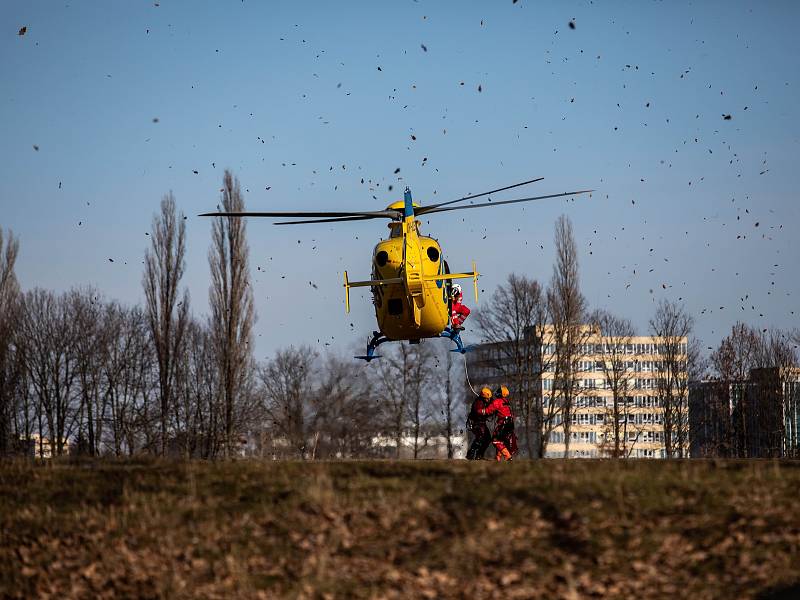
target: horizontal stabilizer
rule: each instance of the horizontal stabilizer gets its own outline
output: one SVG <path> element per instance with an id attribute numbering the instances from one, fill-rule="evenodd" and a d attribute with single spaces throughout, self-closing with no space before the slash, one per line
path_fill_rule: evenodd
<path id="1" fill-rule="evenodd" d="M 458 279 L 473 278 L 476 274 L 473 272 L 466 273 L 457 273 L 445 274 L 427 275 L 423 276 L 423 281 L 430 281 L 449 280 Z"/>
<path id="2" fill-rule="evenodd" d="M 372 280 L 353 282 L 349 282 L 344 285 L 347 287 L 368 287 L 385 285 L 402 284 L 404 280 L 401 278 L 392 278 L 388 279 L 376 280 Z"/>
<path id="3" fill-rule="evenodd" d="M 345 287 L 345 294 L 346 312 L 350 313 L 349 290 L 353 287 L 368 287 L 403 283 L 403 278 L 395 278 L 380 280 L 374 280 L 350 282 L 348 278 L 347 271 L 344 271 L 344 282 L 343 287 Z"/>
<path id="4" fill-rule="evenodd" d="M 473 260 L 473 271 L 465 273 L 438 274 L 434 275 L 427 275 L 423 276 L 423 281 L 434 281 L 449 280 L 471 278 L 473 279 L 475 299 L 476 303 L 478 300 L 478 295 L 477 278 L 481 275 L 477 271 L 475 263 Z"/>

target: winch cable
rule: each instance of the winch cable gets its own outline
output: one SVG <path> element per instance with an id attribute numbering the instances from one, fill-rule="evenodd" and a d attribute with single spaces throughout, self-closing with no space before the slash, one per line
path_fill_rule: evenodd
<path id="1" fill-rule="evenodd" d="M 480 395 L 476 392 L 471 384 L 468 373 L 467 362 L 466 356 L 464 353 L 463 358 L 464 356 L 464 360 L 465 378 L 467 383 L 472 392 L 476 397 Z"/>

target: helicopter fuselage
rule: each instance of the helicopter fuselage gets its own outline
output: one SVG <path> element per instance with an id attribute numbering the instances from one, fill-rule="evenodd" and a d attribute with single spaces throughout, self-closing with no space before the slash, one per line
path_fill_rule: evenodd
<path id="1" fill-rule="evenodd" d="M 406 189 L 403 203 L 398 202 L 387 207 L 388 214 L 403 212 L 402 218 L 395 218 L 389 223 L 390 235 L 375 246 L 372 258 L 372 278 L 367 281 L 350 282 L 346 271 L 344 272 L 345 306 L 349 313 L 349 289 L 356 287 L 371 287 L 379 330 L 368 344 L 367 355 L 357 357 L 369 361 L 375 358 L 374 349 L 384 341 L 407 340 L 413 343 L 423 338 L 446 336 L 456 343 L 460 352 L 465 351 L 457 329 L 449 329 L 451 284 L 453 279 L 472 278 L 477 302 L 477 272 L 474 261 L 472 273 L 450 273 L 437 239 L 420 234 L 420 222 L 414 218 L 415 207 L 412 203 L 410 191 Z"/>
<path id="2" fill-rule="evenodd" d="M 439 336 L 448 324 L 450 308 L 450 279 L 435 279 L 435 275 L 443 275 L 450 272 L 437 239 L 419 234 L 419 222 L 411 219 L 389 223 L 391 234 L 389 238 L 381 240 L 374 248 L 372 260 L 372 279 L 376 281 L 393 280 L 397 282 L 371 286 L 378 326 L 383 334 L 392 340 L 415 339 Z"/>

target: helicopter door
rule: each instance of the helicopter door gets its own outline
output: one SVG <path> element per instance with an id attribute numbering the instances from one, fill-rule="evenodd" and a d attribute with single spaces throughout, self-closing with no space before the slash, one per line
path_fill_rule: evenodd
<path id="1" fill-rule="evenodd" d="M 452 312 L 452 301 L 451 296 L 452 284 L 452 280 L 448 279 L 445 280 L 443 288 L 445 296 L 444 301 L 447 305 L 448 309 L 448 315 Z M 448 264 L 446 260 L 443 260 L 444 274 L 450 274 L 451 272 Z"/>

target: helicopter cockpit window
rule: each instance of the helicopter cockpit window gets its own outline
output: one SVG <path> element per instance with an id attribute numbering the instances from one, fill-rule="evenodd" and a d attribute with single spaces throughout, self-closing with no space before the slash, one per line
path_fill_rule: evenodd
<path id="1" fill-rule="evenodd" d="M 429 259 L 433 262 L 437 262 L 439 259 L 440 254 L 437 248 L 433 246 L 431 246 L 427 248 L 427 255 Z"/>
<path id="2" fill-rule="evenodd" d="M 388 260 L 388 253 L 382 250 L 377 253 L 375 257 L 376 262 L 379 267 L 385 266 Z"/>

